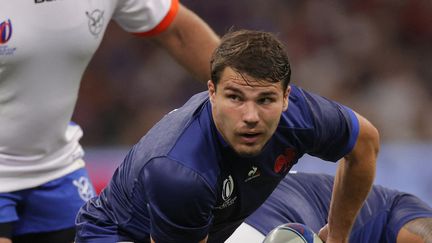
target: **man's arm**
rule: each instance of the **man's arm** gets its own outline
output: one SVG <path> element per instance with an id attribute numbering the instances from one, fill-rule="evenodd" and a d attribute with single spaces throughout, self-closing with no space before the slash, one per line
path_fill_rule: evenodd
<path id="1" fill-rule="evenodd" d="M 359 135 L 353 150 L 347 155 L 344 158 L 339 164 L 335 178 L 331 204 L 330 205 L 328 224 L 323 232 L 320 231 L 320 235 L 327 243 L 336 242 L 348 242 L 349 234 L 358 213 L 371 188 L 375 176 L 376 160 L 379 148 L 379 135 L 377 130 L 371 123 L 361 116 L 356 114 L 359 121 L 360 128 Z"/>
<path id="2" fill-rule="evenodd" d="M 185 7 L 180 5 L 178 13 L 173 22 L 167 30 L 156 36 L 151 38 L 154 42 L 163 47 L 182 65 L 189 71 L 197 77 L 200 81 L 205 82 L 210 79 L 210 59 L 213 51 L 219 43 L 219 38 L 205 22 L 194 13 Z"/>
<path id="3" fill-rule="evenodd" d="M 142 188 L 142 194 L 145 195 L 147 202 L 146 209 L 148 210 L 150 221 L 149 220 L 150 235 L 153 241 L 157 243 L 162 242 L 206 242 L 206 238 L 212 223 L 213 215 L 211 210 L 216 203 L 216 198 L 212 189 L 206 181 L 203 176 L 193 169 L 185 166 L 181 163 L 165 157 L 157 157 L 148 162 L 142 171 L 140 176 Z"/>

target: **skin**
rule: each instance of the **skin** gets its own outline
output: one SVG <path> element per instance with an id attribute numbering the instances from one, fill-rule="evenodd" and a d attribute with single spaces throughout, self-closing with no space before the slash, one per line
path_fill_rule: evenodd
<path id="1" fill-rule="evenodd" d="M 322 228 L 319 233 L 320 238 L 328 243 L 339 242 L 348 242 L 349 235 L 354 221 L 370 190 L 375 176 L 376 160 L 379 148 L 379 135 L 377 129 L 368 121 L 363 117 L 356 113 L 359 122 L 360 130 L 359 135 L 353 150 L 342 159 L 339 163 L 335 179 L 328 221 L 329 223 Z"/>
<path id="2" fill-rule="evenodd" d="M 283 91 L 281 82 L 276 83 L 272 83 L 262 80 L 257 80 L 251 77 L 245 76 L 248 81 L 246 81 L 237 73 L 228 66 L 223 72 L 220 80 L 216 88 L 213 81 L 208 81 L 208 85 L 209 95 L 212 106 L 212 113 L 215 124 L 218 130 L 226 142 L 241 156 L 253 156 L 259 154 L 264 146 L 274 133 L 279 122 L 282 112 L 286 110 L 288 106 L 288 96 L 290 91 L 290 87 Z"/>

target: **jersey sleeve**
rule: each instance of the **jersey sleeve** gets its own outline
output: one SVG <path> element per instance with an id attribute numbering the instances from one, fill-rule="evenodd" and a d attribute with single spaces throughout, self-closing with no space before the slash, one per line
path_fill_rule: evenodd
<path id="1" fill-rule="evenodd" d="M 349 108 L 338 103 L 312 93 L 299 89 L 305 100 L 306 107 L 309 109 L 313 126 L 313 142 L 311 147 L 307 149 L 307 153 L 325 160 L 332 161 L 337 161 L 347 154 L 353 149 L 359 133 L 359 124 L 358 119 L 354 112 Z"/>
<path id="2" fill-rule="evenodd" d="M 150 215 L 150 236 L 157 242 L 197 242 L 203 239 L 208 233 L 213 218 L 212 209 L 216 201 L 215 195 L 202 177 L 194 171 L 175 161 L 165 158 L 158 158 L 151 160 L 142 172 L 143 184 L 146 189 L 146 197 L 148 201 L 147 207 Z"/>
<path id="3" fill-rule="evenodd" d="M 139 36 L 150 36 L 155 35 L 165 30 L 173 21 L 179 9 L 179 4 L 178 0 L 118 0 L 117 6 L 113 15 L 113 19 L 125 30 Z"/>

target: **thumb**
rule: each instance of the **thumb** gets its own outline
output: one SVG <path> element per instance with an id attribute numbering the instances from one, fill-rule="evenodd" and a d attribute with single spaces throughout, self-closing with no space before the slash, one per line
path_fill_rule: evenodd
<path id="1" fill-rule="evenodd" d="M 318 233 L 318 236 L 325 242 L 327 240 L 328 234 L 328 224 L 327 224 L 321 228 Z"/>

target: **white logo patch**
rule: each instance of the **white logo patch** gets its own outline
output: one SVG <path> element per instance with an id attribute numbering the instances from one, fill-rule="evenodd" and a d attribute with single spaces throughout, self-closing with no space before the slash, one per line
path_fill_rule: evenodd
<path id="1" fill-rule="evenodd" d="M 259 177 L 261 173 L 260 172 L 256 166 L 252 166 L 251 170 L 248 172 L 248 176 L 247 177 L 244 181 L 245 182 L 247 182 L 255 178 Z"/>
<path id="2" fill-rule="evenodd" d="M 223 181 L 222 190 L 222 198 L 224 201 L 221 205 L 214 207 L 217 209 L 223 209 L 232 205 L 235 201 L 237 197 L 231 198 L 230 197 L 232 196 L 234 189 L 234 183 L 233 179 L 231 175 L 229 175 L 228 178 Z"/>
<path id="3" fill-rule="evenodd" d="M 223 185 L 222 194 L 222 198 L 225 202 L 230 197 L 234 189 L 234 183 L 231 175 L 230 174 L 228 178 L 224 180 Z"/>
<path id="4" fill-rule="evenodd" d="M 92 187 L 90 182 L 89 182 L 88 178 L 82 176 L 77 180 L 73 180 L 73 184 L 77 187 L 78 191 L 78 193 L 81 199 L 86 202 L 87 201 L 92 198 L 95 194 Z"/>

